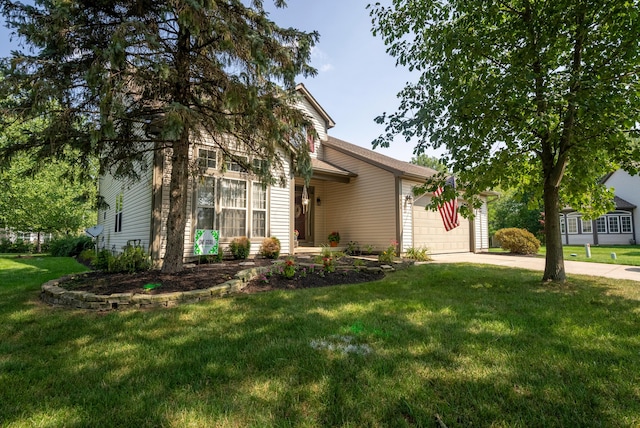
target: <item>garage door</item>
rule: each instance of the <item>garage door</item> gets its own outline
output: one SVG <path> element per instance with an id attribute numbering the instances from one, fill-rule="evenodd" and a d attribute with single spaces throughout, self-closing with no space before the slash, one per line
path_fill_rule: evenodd
<path id="1" fill-rule="evenodd" d="M 436 211 L 426 210 L 425 207 L 431 199 L 428 197 L 420 197 L 414 202 L 413 209 L 413 244 L 416 248 L 425 247 L 429 249 L 431 254 L 458 252 L 469 252 L 471 247 L 470 244 L 470 231 L 469 222 L 467 219 L 460 217 L 460 226 L 450 231 L 445 231 L 440 214 Z"/>

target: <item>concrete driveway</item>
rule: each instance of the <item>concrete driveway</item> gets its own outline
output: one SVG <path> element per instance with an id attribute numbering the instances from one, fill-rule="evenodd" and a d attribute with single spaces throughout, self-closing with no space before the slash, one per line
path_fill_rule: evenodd
<path id="1" fill-rule="evenodd" d="M 493 253 L 454 253 L 452 254 L 435 254 L 431 256 L 434 263 L 467 263 L 488 264 L 519 268 L 540 271 L 544 271 L 545 260 L 543 257 L 523 256 Z M 568 275 L 574 274 L 598 276 L 616 279 L 620 279 L 640 281 L 640 266 L 633 266 L 614 264 L 594 263 L 565 260 L 565 270 Z"/>

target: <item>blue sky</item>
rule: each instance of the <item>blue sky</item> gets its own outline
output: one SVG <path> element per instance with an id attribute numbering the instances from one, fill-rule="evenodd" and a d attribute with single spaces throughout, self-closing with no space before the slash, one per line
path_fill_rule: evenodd
<path id="1" fill-rule="evenodd" d="M 270 17 L 280 26 L 296 28 L 307 31 L 319 31 L 320 39 L 313 52 L 312 65 L 319 71 L 316 77 L 301 80 L 336 123 L 330 135 L 370 149 L 372 141 L 384 131 L 383 126 L 375 123 L 374 118 L 384 112 L 394 112 L 399 104 L 396 95 L 412 77 L 406 69 L 395 67 L 395 59 L 388 55 L 380 38 L 375 38 L 371 32 L 371 20 L 366 6 L 370 0 L 288 0 L 288 8 L 276 9 L 270 0 L 265 0 L 265 7 L 270 13 Z M 412 158 L 413 145 L 399 139 L 388 149 L 375 149 L 381 153 L 406 161 Z M 9 33 L 0 17 L 0 56 L 5 57 L 16 45 L 16 40 L 9 44 Z"/>

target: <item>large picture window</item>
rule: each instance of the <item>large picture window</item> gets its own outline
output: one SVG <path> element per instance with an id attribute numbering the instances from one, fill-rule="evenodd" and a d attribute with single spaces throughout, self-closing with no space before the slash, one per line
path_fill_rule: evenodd
<path id="1" fill-rule="evenodd" d="M 266 235 L 267 192 L 260 183 L 252 183 L 252 231 L 254 236 L 265 237 Z"/>
<path id="2" fill-rule="evenodd" d="M 196 222 L 196 229 L 215 229 L 215 181 L 214 177 L 202 177 L 199 183 L 197 191 Z"/>
<path id="3" fill-rule="evenodd" d="M 247 206 L 247 181 L 231 179 L 220 179 L 220 202 L 221 206 L 219 231 L 223 237 L 234 237 L 246 235 Z"/>

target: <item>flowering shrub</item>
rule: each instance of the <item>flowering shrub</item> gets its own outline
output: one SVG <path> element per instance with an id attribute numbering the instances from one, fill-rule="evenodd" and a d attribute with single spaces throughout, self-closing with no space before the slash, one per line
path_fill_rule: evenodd
<path id="1" fill-rule="evenodd" d="M 292 279 L 295 275 L 297 271 L 297 267 L 294 259 L 290 257 L 285 260 L 284 265 L 282 269 L 282 274 L 285 278 L 290 279 Z"/>
<path id="2" fill-rule="evenodd" d="M 378 257 L 379 262 L 392 263 L 397 255 L 396 250 L 398 243 L 397 241 L 392 241 L 388 247 L 383 251 L 381 253 Z"/>
<path id="3" fill-rule="evenodd" d="M 328 273 L 336 272 L 335 271 L 336 267 L 335 266 L 335 262 L 333 257 L 323 257 L 322 262 L 323 260 L 323 270 Z"/>

